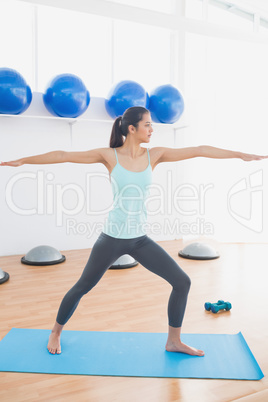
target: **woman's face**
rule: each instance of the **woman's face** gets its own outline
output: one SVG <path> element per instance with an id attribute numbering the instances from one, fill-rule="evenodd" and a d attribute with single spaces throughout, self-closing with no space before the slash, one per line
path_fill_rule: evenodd
<path id="1" fill-rule="evenodd" d="M 141 121 L 139 121 L 138 126 L 138 127 L 133 129 L 135 129 L 135 137 L 139 139 L 142 142 L 149 142 L 153 131 L 152 125 L 152 121 L 150 113 L 144 113 Z"/>

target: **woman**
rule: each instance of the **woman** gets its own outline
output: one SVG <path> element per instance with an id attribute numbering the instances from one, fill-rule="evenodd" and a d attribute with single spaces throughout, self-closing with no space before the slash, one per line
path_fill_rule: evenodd
<path id="1" fill-rule="evenodd" d="M 122 255 L 126 254 L 130 255 L 152 272 L 162 277 L 171 284 L 172 289 L 168 305 L 168 337 L 166 345 L 166 351 L 179 352 L 203 357 L 204 352 L 181 342 L 181 330 L 190 284 L 190 279 L 169 254 L 145 234 L 144 227 L 146 220 L 145 202 L 152 176 L 152 172 L 159 163 L 177 161 L 198 157 L 221 158 L 239 158 L 245 161 L 259 160 L 267 157 L 226 150 L 208 146 L 200 146 L 181 149 L 175 149 L 163 147 L 155 147 L 149 150 L 140 146 L 141 143 L 149 143 L 153 131 L 150 112 L 142 107 L 133 107 L 126 110 L 122 117 L 118 117 L 114 123 L 110 140 L 110 148 L 101 148 L 83 152 L 71 152 L 57 151 L 8 162 L 2 162 L 0 166 L 20 166 L 24 164 L 45 164 L 71 162 L 76 163 L 103 163 L 109 171 L 114 195 L 114 206 L 110 212 L 104 229 L 93 246 L 89 259 L 79 280 L 67 293 L 62 300 L 54 326 L 50 335 L 47 347 L 51 354 L 61 354 L 60 337 L 64 326 L 74 312 L 82 296 L 91 290 L 101 278 L 109 267 Z"/>

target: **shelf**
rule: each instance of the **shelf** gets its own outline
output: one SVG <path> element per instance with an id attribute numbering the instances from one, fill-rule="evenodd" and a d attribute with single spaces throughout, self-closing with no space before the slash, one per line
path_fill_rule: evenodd
<path id="1" fill-rule="evenodd" d="M 1 117 L 6 118 L 21 118 L 25 119 L 26 118 L 35 119 L 33 118 L 40 119 L 55 120 L 62 121 L 73 124 L 79 121 L 104 122 L 111 123 L 114 121 L 112 120 L 98 119 L 94 119 L 84 118 L 81 116 L 74 118 L 69 118 L 59 117 L 51 115 L 50 116 L 42 115 L 37 115 L 21 114 L 17 115 L 7 114 L 0 114 L 0 119 Z"/>
<path id="2" fill-rule="evenodd" d="M 105 98 L 91 98 L 89 107 L 81 116 L 74 118 L 67 118 L 55 116 L 51 115 L 44 106 L 42 98 L 43 94 L 38 92 L 33 92 L 33 98 L 31 103 L 28 109 L 24 113 L 16 115 L 10 114 L 0 114 L 0 118 L 37 119 L 42 119 L 63 121 L 68 123 L 72 125 L 78 122 L 96 122 L 109 123 L 111 124 L 115 121 L 107 114 L 105 107 Z M 179 130 L 190 126 L 181 121 L 180 120 L 180 124 L 177 122 L 173 124 L 167 124 L 157 123 L 153 122 L 153 126 L 165 127 L 170 128 L 174 130 Z"/>
<path id="3" fill-rule="evenodd" d="M 0 114 L 0 118 L 17 118 L 28 119 L 26 118 L 33 119 L 38 119 L 55 120 L 62 121 L 66 122 L 70 124 L 74 124 L 78 122 L 97 122 L 108 123 L 113 124 L 114 120 L 103 119 L 83 118 L 82 116 L 75 118 L 68 118 L 53 116 L 27 115 L 23 114 L 19 115 L 4 114 Z M 170 128 L 176 130 L 177 130 L 189 127 L 189 125 L 184 124 L 186 125 L 167 124 L 152 122 L 153 126 L 157 126 Z"/>

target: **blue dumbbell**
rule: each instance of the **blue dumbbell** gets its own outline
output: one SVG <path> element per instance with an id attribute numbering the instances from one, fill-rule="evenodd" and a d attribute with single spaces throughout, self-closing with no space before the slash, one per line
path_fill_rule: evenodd
<path id="1" fill-rule="evenodd" d="M 207 311 L 210 311 L 212 308 L 213 303 L 212 305 L 212 303 L 208 302 L 206 302 L 204 306 Z M 218 300 L 218 302 L 216 303 L 214 303 L 214 305 L 221 305 L 225 303 L 223 300 Z"/>
<path id="2" fill-rule="evenodd" d="M 212 313 L 216 313 L 220 310 L 224 310 L 229 311 L 232 307 L 231 303 L 229 302 L 225 302 L 222 300 L 220 300 L 216 303 L 208 303 L 210 302 L 205 303 L 205 309 L 208 311 L 212 310 Z"/>

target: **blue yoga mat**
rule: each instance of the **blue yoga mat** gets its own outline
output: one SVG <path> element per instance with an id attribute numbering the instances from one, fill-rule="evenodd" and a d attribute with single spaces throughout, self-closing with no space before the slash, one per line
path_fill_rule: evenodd
<path id="1" fill-rule="evenodd" d="M 263 374 L 248 346 L 241 332 L 235 335 L 207 334 L 182 334 L 182 341 L 206 352 L 204 357 L 198 357 L 165 351 L 165 345 L 167 337 L 166 333 L 106 332 L 62 331 L 62 355 L 51 355 L 46 348 L 50 330 L 27 329 L 14 328 L 0 341 L 0 371 L 87 375 L 118 376 L 153 377 L 192 378 L 236 379 L 245 380 L 261 380 Z"/>

